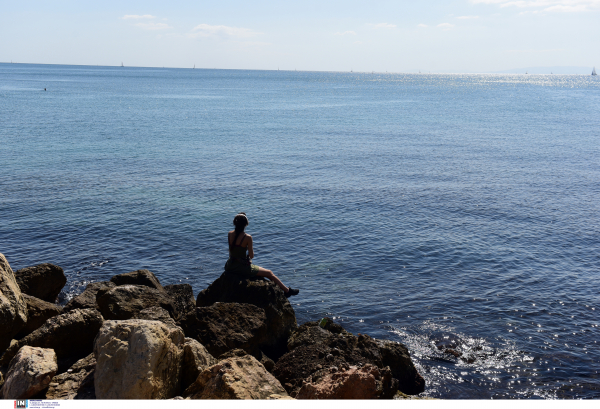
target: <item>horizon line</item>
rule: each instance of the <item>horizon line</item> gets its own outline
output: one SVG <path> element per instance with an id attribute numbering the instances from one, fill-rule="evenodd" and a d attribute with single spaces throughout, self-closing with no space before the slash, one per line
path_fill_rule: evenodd
<path id="1" fill-rule="evenodd" d="M 539 74 L 517 73 L 505 72 L 516 70 L 525 70 L 533 68 L 547 68 L 545 67 L 536 67 L 514 68 L 498 71 L 476 72 L 434 72 L 427 70 L 429 72 L 421 72 L 420 69 L 418 73 L 407 71 L 390 72 L 386 71 L 353 71 L 352 69 L 348 71 L 336 70 L 319 70 L 275 69 L 230 68 L 219 68 L 193 67 L 149 66 L 126 65 L 76 64 L 52 63 L 41 63 L 19 62 L 9 61 L 11 62 L 0 61 L 0 64 L 44 65 L 57 66 L 92 67 L 123 68 L 177 69 L 220 70 L 255 71 L 273 71 L 296 72 L 310 72 L 333 73 L 378 74 L 419 74 L 423 75 L 436 74 L 501 74 L 524 75 L 590 75 L 588 74 Z M 586 68 L 583 66 L 553 66 L 549 68 Z M 596 67 L 592 66 L 593 70 Z"/>

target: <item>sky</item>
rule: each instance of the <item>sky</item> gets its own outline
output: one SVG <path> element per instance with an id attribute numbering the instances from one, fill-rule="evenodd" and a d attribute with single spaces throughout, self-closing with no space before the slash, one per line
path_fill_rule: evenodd
<path id="1" fill-rule="evenodd" d="M 361 1 L 357 0 L 249 1 L 222 0 L 218 1 L 153 1 L 106 0 L 91 2 L 60 0 L 48 1 L 0 0 L 0 62 L 89 65 L 113 65 L 165 67 L 283 70 L 383 72 L 495 72 L 523 67 L 600 66 L 600 0 L 465 0 Z"/>

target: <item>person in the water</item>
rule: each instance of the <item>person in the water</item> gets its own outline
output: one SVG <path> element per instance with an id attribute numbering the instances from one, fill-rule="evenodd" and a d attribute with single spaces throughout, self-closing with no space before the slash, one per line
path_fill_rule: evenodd
<path id="1" fill-rule="evenodd" d="M 235 216 L 233 222 L 235 229 L 228 233 L 229 253 L 229 258 L 225 265 L 225 271 L 242 276 L 246 278 L 259 277 L 264 277 L 274 282 L 284 293 L 288 298 L 299 293 L 300 290 L 285 286 L 277 276 L 271 271 L 250 263 L 254 255 L 252 237 L 245 233 L 245 228 L 249 223 L 248 219 L 245 213 L 241 212 Z"/>

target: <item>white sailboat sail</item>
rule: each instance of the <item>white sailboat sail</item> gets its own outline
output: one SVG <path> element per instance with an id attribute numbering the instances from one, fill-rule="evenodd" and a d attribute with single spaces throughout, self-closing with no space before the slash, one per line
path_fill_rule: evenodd
<path id="1" fill-rule="evenodd" d="M 595 75 L 593 76 L 597 75 L 595 68 L 594 66 L 593 69 L 593 70 L 591 75 Z"/>

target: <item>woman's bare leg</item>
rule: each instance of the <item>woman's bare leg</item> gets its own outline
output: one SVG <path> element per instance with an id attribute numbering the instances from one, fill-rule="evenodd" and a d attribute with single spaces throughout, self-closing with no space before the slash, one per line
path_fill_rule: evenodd
<path id="1" fill-rule="evenodd" d="M 273 272 L 264 268 L 260 267 L 259 268 L 259 272 L 258 270 L 257 276 L 267 278 L 275 283 L 280 288 L 286 293 L 288 292 L 288 287 L 285 286 L 277 276 L 275 276 Z"/>

